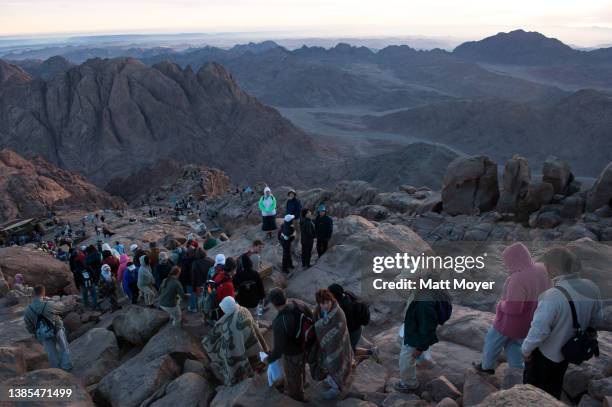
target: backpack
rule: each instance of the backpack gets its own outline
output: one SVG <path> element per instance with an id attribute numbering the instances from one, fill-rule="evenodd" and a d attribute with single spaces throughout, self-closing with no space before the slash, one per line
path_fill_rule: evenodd
<path id="1" fill-rule="evenodd" d="M 314 320 L 309 316 L 306 313 L 297 303 L 294 303 L 293 315 L 295 319 L 296 327 L 296 332 L 291 336 L 294 341 L 299 344 L 304 352 L 308 352 L 316 342 L 316 335 L 314 327 Z M 283 316 L 283 322 L 285 326 L 285 330 L 288 335 L 286 321 Z"/>
<path id="2" fill-rule="evenodd" d="M 368 304 L 364 302 L 359 300 L 357 296 L 353 293 L 349 291 L 345 291 L 344 293 L 351 302 L 351 309 L 356 322 L 361 326 L 365 326 L 369 324 L 371 316 Z"/>
<path id="3" fill-rule="evenodd" d="M 449 294 L 445 292 L 438 292 L 437 294 L 438 298 L 435 302 L 435 306 L 438 319 L 438 324 L 442 325 L 449 320 L 452 314 L 452 300 Z"/>
<path id="4" fill-rule="evenodd" d="M 597 334 L 594 328 L 590 327 L 583 331 L 578 321 L 574 302 L 566 289 L 560 286 L 555 287 L 566 297 L 571 309 L 574 332 L 574 334 L 562 348 L 561 351 L 566 361 L 579 366 L 581 363 L 590 359 L 594 356 L 599 356 L 599 349 L 597 337 Z"/>
<path id="5" fill-rule="evenodd" d="M 37 316 L 35 327 L 35 336 L 40 342 L 44 342 L 46 340 L 55 338 L 56 334 L 55 327 L 47 318 L 43 316 L 44 311 L 47 305 L 47 302 L 45 302 L 42 310 Z"/>

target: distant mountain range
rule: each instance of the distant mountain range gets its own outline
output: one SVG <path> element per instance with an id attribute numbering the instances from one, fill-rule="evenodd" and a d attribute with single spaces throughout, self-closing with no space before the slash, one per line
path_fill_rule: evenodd
<path id="1" fill-rule="evenodd" d="M 10 148 L 28 157 L 38 153 L 62 168 L 81 172 L 98 185 L 105 186 L 112 177 L 128 177 L 140 168 L 164 158 L 221 168 L 236 181 L 247 182 L 295 179 L 297 185 L 305 169 L 317 167 L 319 152 L 311 138 L 295 127 L 275 110 L 264 105 L 241 89 L 223 67 L 214 63 L 204 65 L 197 72 L 165 61 L 150 68 L 136 59 L 123 58 L 110 60 L 95 59 L 56 74 L 50 79 L 31 79 L 20 68 L 0 61 L 0 143 L 0 148 Z M 153 180 L 139 179 L 134 182 L 153 182 Z"/>

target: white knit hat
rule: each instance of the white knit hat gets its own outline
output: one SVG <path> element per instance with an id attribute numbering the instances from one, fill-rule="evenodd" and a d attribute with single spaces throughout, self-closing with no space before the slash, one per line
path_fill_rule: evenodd
<path id="1" fill-rule="evenodd" d="M 109 244 L 108 243 L 104 243 L 102 246 L 102 251 L 108 251 L 110 252 L 112 250 Z"/>
<path id="2" fill-rule="evenodd" d="M 223 254 L 217 254 L 215 258 L 215 266 L 218 265 L 225 265 L 226 259 L 225 255 Z"/>
<path id="3" fill-rule="evenodd" d="M 130 251 L 132 252 L 136 252 L 135 251 L 138 247 L 138 245 L 134 243 L 134 245 L 133 243 L 130 247 Z"/>
<path id="4" fill-rule="evenodd" d="M 231 314 L 235 311 L 236 307 L 236 303 L 234 298 L 230 296 L 225 296 L 227 297 L 223 298 L 219 305 L 224 314 L 227 315 Z"/>
<path id="5" fill-rule="evenodd" d="M 294 215 L 288 214 L 284 217 L 284 221 L 287 222 L 292 222 L 295 217 Z"/>

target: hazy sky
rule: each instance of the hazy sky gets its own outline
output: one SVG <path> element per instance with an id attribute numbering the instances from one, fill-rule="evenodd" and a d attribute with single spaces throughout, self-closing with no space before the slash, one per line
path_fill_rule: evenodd
<path id="1" fill-rule="evenodd" d="M 519 28 L 541 31 L 548 35 L 556 36 L 566 42 L 581 45 L 593 45 L 612 42 L 612 2 L 593 0 L 369 0 L 166 0 L 0 0 L 0 35 L 7 36 L 59 33 L 208 32 L 231 31 L 291 31 L 298 35 L 337 35 L 356 36 L 415 35 L 469 37 L 477 38 L 504 30 Z"/>

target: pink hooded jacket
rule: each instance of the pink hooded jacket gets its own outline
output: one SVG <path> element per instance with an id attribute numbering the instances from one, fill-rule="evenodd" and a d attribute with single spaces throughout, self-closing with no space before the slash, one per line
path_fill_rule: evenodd
<path id="1" fill-rule="evenodd" d="M 515 339 L 522 339 L 526 337 L 538 302 L 539 295 L 552 286 L 545 266 L 541 263 L 534 263 L 528 249 L 521 243 L 516 243 L 504 249 L 503 256 L 504 262 L 510 275 L 506 280 L 504 285 L 501 299 L 497 305 L 494 325 L 495 329 L 505 336 Z"/>
<path id="2" fill-rule="evenodd" d="M 130 260 L 129 256 L 126 254 L 121 254 L 120 257 L 120 264 L 118 268 L 117 275 L 117 281 L 122 282 L 123 280 L 123 275 L 128 263 Z"/>

